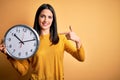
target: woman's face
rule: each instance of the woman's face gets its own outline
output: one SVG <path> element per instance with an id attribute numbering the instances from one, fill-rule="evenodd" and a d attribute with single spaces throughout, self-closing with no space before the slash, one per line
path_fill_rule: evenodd
<path id="1" fill-rule="evenodd" d="M 49 33 L 49 30 L 53 20 L 53 16 L 52 12 L 48 9 L 43 9 L 45 10 L 42 10 L 39 16 L 39 24 L 42 30 L 47 30 Z"/>

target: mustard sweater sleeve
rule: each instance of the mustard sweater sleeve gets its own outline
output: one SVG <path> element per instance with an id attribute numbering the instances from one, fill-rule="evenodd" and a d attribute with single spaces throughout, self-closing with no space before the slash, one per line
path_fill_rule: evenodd
<path id="1" fill-rule="evenodd" d="M 8 59 L 14 68 L 23 76 L 28 72 L 29 66 L 29 61 L 27 60 L 17 60 L 10 58 Z"/>
<path id="2" fill-rule="evenodd" d="M 66 36 L 64 39 L 64 47 L 65 51 L 67 51 L 69 53 L 75 58 L 80 61 L 84 61 L 85 57 L 85 54 L 83 46 L 81 45 L 82 46 L 78 49 L 73 45 L 71 44 L 69 40 L 66 39 Z"/>

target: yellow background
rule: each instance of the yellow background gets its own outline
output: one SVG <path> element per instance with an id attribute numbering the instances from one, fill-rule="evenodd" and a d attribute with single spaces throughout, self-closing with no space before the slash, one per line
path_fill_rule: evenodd
<path id="1" fill-rule="evenodd" d="M 66 53 L 65 52 L 64 63 L 65 80 L 120 80 L 120 0 L 0 0 L 0 40 L 3 38 L 5 33 L 8 29 L 14 25 L 19 24 L 26 24 L 32 27 L 34 22 L 35 13 L 37 9 L 41 4 L 46 3 L 47 3 L 51 4 L 54 8 L 56 12 L 58 25 L 58 31 L 60 32 L 64 32 L 69 31 L 69 25 L 71 25 L 74 32 L 76 32 L 80 37 L 86 52 L 86 58 L 85 62 L 79 62 L 70 55 Z M 0 80 L 26 80 L 29 76 L 29 74 L 23 77 L 21 77 L 11 65 L 4 55 L 0 53 Z"/>

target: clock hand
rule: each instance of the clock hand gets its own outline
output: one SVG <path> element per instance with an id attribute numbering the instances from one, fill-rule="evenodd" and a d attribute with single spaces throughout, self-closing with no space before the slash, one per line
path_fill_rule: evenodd
<path id="1" fill-rule="evenodd" d="M 32 40 L 21 41 L 23 42 L 27 42 L 37 40 L 35 39 L 30 39 Z M 21 43 L 21 42 L 20 41 L 20 43 Z"/>
<path id="2" fill-rule="evenodd" d="M 23 41 L 24 36 L 24 32 L 22 38 Z M 22 42 L 20 45 L 20 49 L 22 46 Z"/>
<path id="3" fill-rule="evenodd" d="M 20 42 L 20 43 L 24 44 L 24 43 L 15 33 L 14 35 Z"/>

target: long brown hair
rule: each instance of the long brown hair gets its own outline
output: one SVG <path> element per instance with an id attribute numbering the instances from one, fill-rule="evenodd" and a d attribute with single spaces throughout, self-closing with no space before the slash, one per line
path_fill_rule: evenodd
<path id="1" fill-rule="evenodd" d="M 50 28 L 50 38 L 49 38 L 52 43 L 52 44 L 56 44 L 60 41 L 59 40 L 57 29 L 57 25 L 56 16 L 55 12 L 53 8 L 50 4 L 42 4 L 38 9 L 35 16 L 34 27 L 34 28 L 40 36 L 41 34 L 41 30 L 38 20 L 40 14 L 42 10 L 47 9 L 48 9 L 52 12 L 53 16 L 53 20 L 52 24 Z"/>

